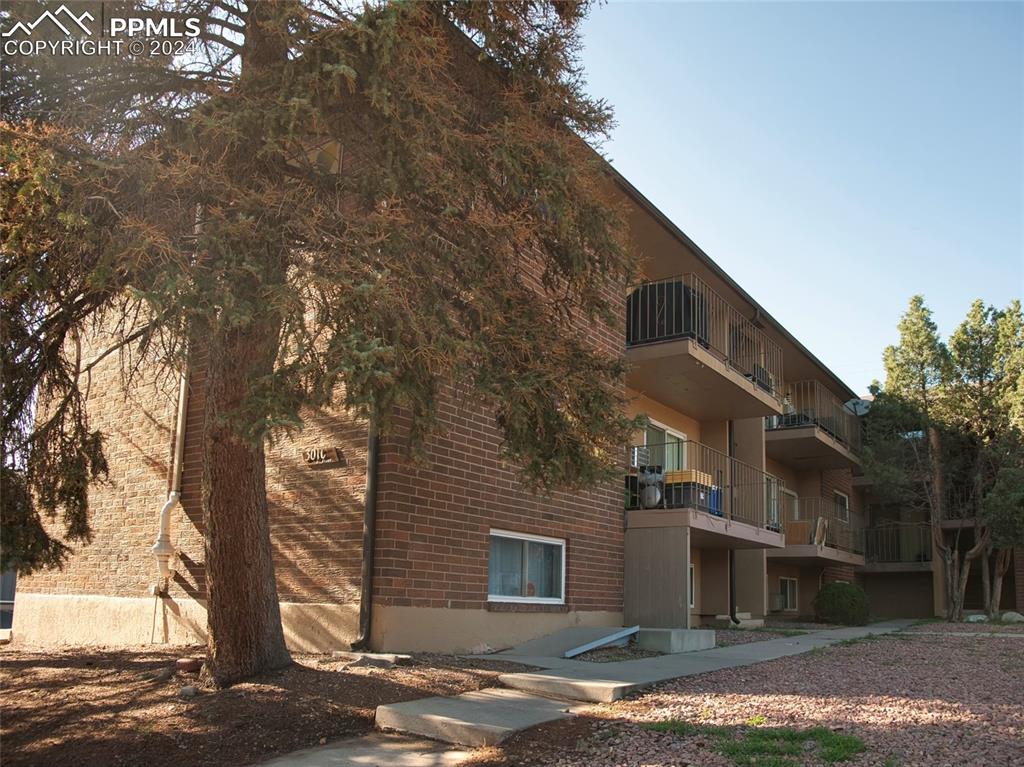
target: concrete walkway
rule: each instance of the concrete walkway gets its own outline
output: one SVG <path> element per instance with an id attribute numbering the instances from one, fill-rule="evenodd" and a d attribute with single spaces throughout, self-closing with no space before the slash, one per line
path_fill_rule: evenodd
<path id="1" fill-rule="evenodd" d="M 501 675 L 500 681 L 512 690 L 495 689 L 449 697 L 434 697 L 377 707 L 378 727 L 400 727 L 403 731 L 436 739 L 428 741 L 404 736 L 379 734 L 355 738 L 290 754 L 267 763 L 263 767 L 357 767 L 394 765 L 398 767 L 450 767 L 468 758 L 471 753 L 435 742 L 442 739 L 470 745 L 493 744 L 520 730 L 565 716 L 572 711 L 570 701 L 608 702 L 663 681 L 741 666 L 746 666 L 803 653 L 845 641 L 898 632 L 916 621 L 898 620 L 857 627 L 811 632 L 801 635 L 689 653 L 602 664 L 531 655 L 517 655 L 515 649 L 492 656 L 540 667 L 542 671 Z"/>
<path id="2" fill-rule="evenodd" d="M 499 680 L 508 687 L 546 696 L 591 702 L 611 702 L 642 689 L 670 679 L 700 674 L 727 668 L 750 665 L 806 652 L 845 641 L 899 631 L 914 623 L 908 620 L 879 622 L 868 626 L 810 632 L 806 634 L 701 651 L 611 663 L 593 663 L 554 658 L 513 655 L 514 651 L 502 653 L 502 657 L 542 668 L 546 671 L 500 675 Z"/>

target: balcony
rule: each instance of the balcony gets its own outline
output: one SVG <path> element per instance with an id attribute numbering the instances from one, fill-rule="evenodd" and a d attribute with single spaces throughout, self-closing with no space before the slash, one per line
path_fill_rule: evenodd
<path id="1" fill-rule="evenodd" d="M 909 572 L 932 571 L 932 527 L 926 523 L 891 523 L 864 529 L 865 572 Z"/>
<path id="2" fill-rule="evenodd" d="M 788 495 L 783 498 L 782 515 L 785 531 L 785 549 L 768 553 L 771 558 L 793 564 L 820 565 L 831 563 L 864 565 L 863 529 L 851 519 L 849 509 L 829 499 L 815 497 L 797 498 Z"/>
<path id="3" fill-rule="evenodd" d="M 782 495 L 783 484 L 781 480 L 698 442 L 682 440 L 669 443 L 630 447 L 625 482 L 625 501 L 628 528 L 689 527 L 691 544 L 699 548 L 770 548 L 784 546 L 779 500 Z"/>
<path id="4" fill-rule="evenodd" d="M 782 348 L 693 273 L 659 281 L 641 284 L 631 291 L 627 299 L 627 357 L 633 366 L 627 380 L 629 386 L 662 403 L 702 420 L 723 420 L 781 414 Z"/>
<path id="5" fill-rule="evenodd" d="M 783 404 L 784 414 L 769 416 L 766 420 L 766 455 L 798 469 L 856 468 L 860 466 L 861 427 L 859 419 L 833 394 L 817 381 L 809 380 L 790 384 Z"/>

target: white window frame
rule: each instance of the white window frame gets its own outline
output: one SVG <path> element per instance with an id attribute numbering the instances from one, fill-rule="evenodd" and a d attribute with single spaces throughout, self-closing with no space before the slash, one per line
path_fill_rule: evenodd
<path id="1" fill-rule="evenodd" d="M 662 430 L 666 432 L 666 435 L 678 438 L 684 443 L 688 443 L 688 438 L 686 434 L 652 418 L 648 414 L 647 419 L 649 425 Z M 684 445 L 681 452 L 682 463 L 686 463 L 688 458 L 687 453 L 687 447 Z M 643 429 L 644 446 L 648 446 L 647 437 L 648 439 L 647 429 Z M 638 463 L 635 450 L 631 458 L 634 468 Z"/>
<path id="2" fill-rule="evenodd" d="M 799 497 L 796 491 L 788 487 L 784 486 L 780 488 L 780 502 L 782 494 L 787 495 L 790 497 L 792 503 L 793 515 L 793 520 L 800 520 L 801 518 L 800 514 Z"/>
<path id="3" fill-rule="evenodd" d="M 780 576 L 780 592 L 783 598 L 783 605 L 782 610 L 788 612 L 794 612 L 798 610 L 799 600 L 799 579 L 785 576 Z M 784 586 L 785 582 L 793 582 L 793 591 L 794 603 L 791 608 L 786 603 L 788 592 Z"/>
<path id="4" fill-rule="evenodd" d="M 836 501 L 837 497 L 843 498 L 845 502 L 845 506 L 841 506 L 838 502 L 834 503 L 837 510 L 837 515 L 843 524 L 848 524 L 850 520 L 850 499 L 849 495 L 840 491 L 834 490 L 833 493 L 833 500 Z M 838 510 L 841 508 L 845 511 L 845 515 L 838 514 Z"/>
<path id="5" fill-rule="evenodd" d="M 493 595 L 489 591 L 489 582 L 487 600 L 489 602 L 496 602 L 565 605 L 566 585 L 566 543 L 565 539 L 522 533 L 501 529 L 490 528 L 488 538 L 488 558 L 490 553 L 490 537 L 496 537 L 561 546 L 561 570 L 560 574 L 561 584 L 561 597 L 540 597 Z"/>
<path id="6" fill-rule="evenodd" d="M 694 610 L 695 606 L 695 565 L 691 562 L 688 569 L 689 573 L 689 582 L 688 586 L 689 600 L 689 607 Z"/>

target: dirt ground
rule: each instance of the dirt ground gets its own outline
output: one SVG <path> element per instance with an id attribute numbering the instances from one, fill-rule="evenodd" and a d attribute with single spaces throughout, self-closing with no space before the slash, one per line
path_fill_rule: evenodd
<path id="1" fill-rule="evenodd" d="M 832 763 L 857 767 L 1021 767 L 1024 763 L 1024 636 L 968 637 L 951 630 L 940 636 L 903 634 L 859 641 L 770 662 L 680 679 L 618 703 L 586 707 L 579 717 L 526 731 L 498 748 L 480 752 L 476 765 L 556 765 L 560 767 L 727 767 L 756 764 L 807 767 Z M 831 763 L 813 750 L 777 759 L 723 754 L 715 733 L 725 731 L 737 744 L 758 728 L 775 728 L 803 734 L 817 727 L 856 739 L 863 750 Z M 682 723 L 675 732 L 654 732 L 647 727 L 663 722 Z"/>
<path id="2" fill-rule="evenodd" d="M 92 648 L 36 649 L 9 645 L 0 649 L 0 687 L 4 699 L 0 711 L 0 758 L 4 767 L 33 766 L 171 767 L 248 765 L 287 752 L 372 729 L 376 705 L 435 695 L 451 695 L 496 685 L 497 674 L 525 669 L 517 664 L 434 655 L 415 655 L 412 665 L 388 669 L 349 667 L 326 656 L 297 656 L 293 667 L 221 691 L 203 690 L 187 701 L 177 696 L 183 686 L 198 684 L 198 673 L 178 673 L 166 680 L 152 678 L 181 656 L 201 656 L 201 650 L 168 652 L 147 647 L 110 650 Z"/>

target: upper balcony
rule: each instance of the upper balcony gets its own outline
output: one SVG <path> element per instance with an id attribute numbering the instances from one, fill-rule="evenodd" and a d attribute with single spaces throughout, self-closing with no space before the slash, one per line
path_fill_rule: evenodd
<path id="1" fill-rule="evenodd" d="M 628 527 L 690 527 L 691 545 L 700 548 L 768 548 L 784 546 L 779 502 L 783 487 L 782 481 L 752 466 L 695 441 L 679 440 L 670 443 L 642 445 L 630 448 L 625 483 L 625 500 Z"/>
<path id="2" fill-rule="evenodd" d="M 702 420 L 724 420 L 782 413 L 782 350 L 776 343 L 693 273 L 636 286 L 627 297 L 627 356 L 632 365 L 627 381 L 629 386 L 662 403 Z"/>
<path id="3" fill-rule="evenodd" d="M 790 384 L 783 405 L 784 414 L 771 416 L 766 419 L 766 455 L 798 469 L 854 468 L 860 466 L 861 427 L 859 419 L 831 392 L 814 379 Z"/>
<path id="4" fill-rule="evenodd" d="M 785 528 L 786 548 L 768 553 L 771 558 L 797 564 L 817 564 L 840 563 L 856 565 L 864 565 L 863 530 L 851 517 L 849 508 L 829 499 L 814 497 L 797 498 L 788 495 L 783 499 L 782 516 Z"/>
<path id="5" fill-rule="evenodd" d="M 915 572 L 930 571 L 932 567 L 932 529 L 929 523 L 897 523 L 893 522 L 865 529 L 865 558 L 864 571 L 869 572 Z"/>

